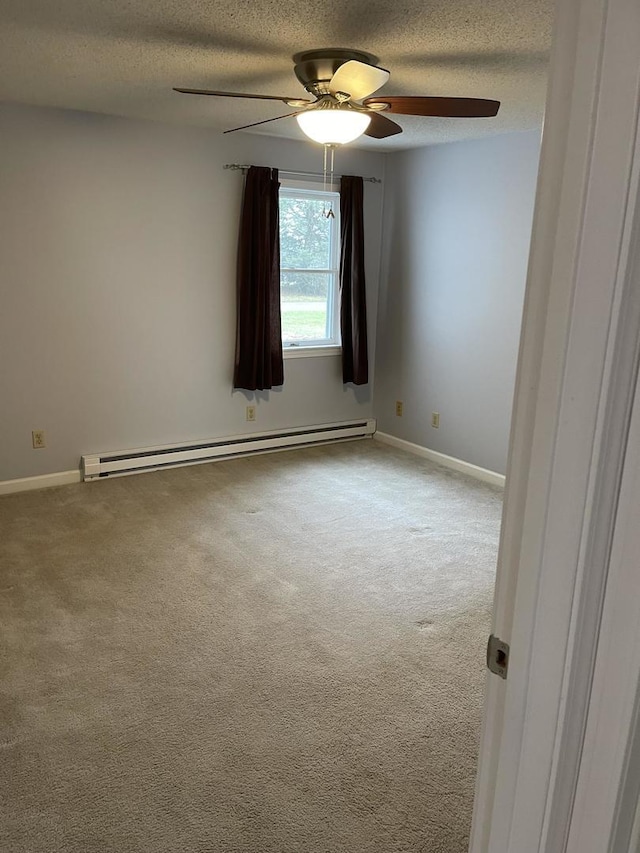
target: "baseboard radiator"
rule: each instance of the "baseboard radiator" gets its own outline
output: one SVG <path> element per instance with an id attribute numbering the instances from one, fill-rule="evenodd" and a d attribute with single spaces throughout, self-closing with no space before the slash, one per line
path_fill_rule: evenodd
<path id="1" fill-rule="evenodd" d="M 301 446 L 318 445 L 373 437 L 377 422 L 373 419 L 360 420 L 293 428 L 285 431 L 263 432 L 182 444 L 170 445 L 82 456 L 83 479 L 87 481 L 176 467 L 198 464 L 250 455 L 290 449 Z"/>

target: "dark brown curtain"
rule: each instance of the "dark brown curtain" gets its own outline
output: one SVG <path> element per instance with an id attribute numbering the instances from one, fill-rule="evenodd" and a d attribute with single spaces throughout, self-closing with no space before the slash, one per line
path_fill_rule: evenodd
<path id="1" fill-rule="evenodd" d="M 279 190 L 278 170 L 269 168 L 251 166 L 246 175 L 241 217 L 237 269 L 237 321 L 234 387 L 249 390 L 263 390 L 282 385 L 284 378 L 281 332 L 280 296 Z"/>
<path id="2" fill-rule="evenodd" d="M 340 187 L 340 216 L 341 238 L 340 275 L 340 292 L 341 302 L 340 309 L 342 348 L 343 382 L 361 385 L 368 383 L 367 331 L 364 261 L 363 188 L 362 177 L 342 176 Z"/>

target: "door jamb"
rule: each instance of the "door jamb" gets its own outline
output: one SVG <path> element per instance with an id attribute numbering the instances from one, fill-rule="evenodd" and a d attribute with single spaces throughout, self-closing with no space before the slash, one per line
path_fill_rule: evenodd
<path id="1" fill-rule="evenodd" d="M 631 413 L 631 390 L 634 386 L 634 344 L 640 336 L 640 314 L 628 277 L 631 224 L 638 190 L 636 149 L 640 77 L 640 12 L 636 0 L 558 0 L 556 21 L 516 387 L 494 613 L 493 632 L 512 645 L 508 682 L 488 676 L 471 845 L 472 853 L 564 851 L 570 825 L 582 751 L 619 489 Z"/>

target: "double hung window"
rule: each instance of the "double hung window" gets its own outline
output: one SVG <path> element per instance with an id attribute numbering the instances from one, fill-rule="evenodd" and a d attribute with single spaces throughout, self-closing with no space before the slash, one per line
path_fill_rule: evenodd
<path id="1" fill-rule="evenodd" d="M 340 231 L 339 219 L 340 199 L 338 192 L 325 192 L 319 189 L 282 184 L 279 199 L 281 272 L 280 276 L 282 339 L 284 352 L 291 355 L 315 348 L 337 347 L 340 343 L 339 330 L 339 273 Z"/>

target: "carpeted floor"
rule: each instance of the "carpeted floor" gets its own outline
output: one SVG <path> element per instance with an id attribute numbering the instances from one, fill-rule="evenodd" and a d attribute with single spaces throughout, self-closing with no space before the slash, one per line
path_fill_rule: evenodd
<path id="1" fill-rule="evenodd" d="M 461 853 L 467 849 L 480 721 L 484 664 L 501 508 L 501 492 L 371 441 L 262 456 L 0 498 L 0 627 L 2 634 L 0 777 L 3 817 L 0 826 L 0 849 L 12 853 Z"/>

